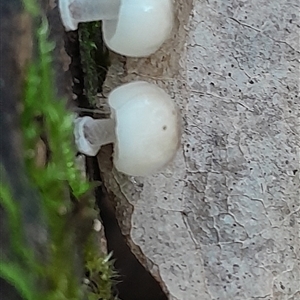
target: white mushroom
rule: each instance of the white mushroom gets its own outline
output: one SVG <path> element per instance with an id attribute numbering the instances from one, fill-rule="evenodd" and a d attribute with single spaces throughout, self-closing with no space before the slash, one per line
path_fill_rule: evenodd
<path id="1" fill-rule="evenodd" d="M 147 56 L 158 50 L 165 40 L 169 37 L 173 24 L 173 9 L 172 0 L 59 0 L 59 5 L 62 21 L 67 30 L 76 30 L 79 22 L 86 22 L 99 20 L 103 20 L 102 28 L 104 40 L 108 47 L 112 50 L 123 55 L 137 57 Z"/>
<path id="2" fill-rule="evenodd" d="M 75 124 L 75 139 L 79 151 L 87 155 L 93 156 L 97 154 L 101 146 L 110 143 L 114 142 L 114 151 L 113 158 L 115 167 L 120 171 L 129 175 L 136 176 L 145 176 L 157 172 L 169 163 L 174 157 L 180 144 L 180 120 L 178 110 L 175 104 L 169 96 L 160 88 L 152 84 L 142 81 L 137 81 L 120 86 L 112 91 L 109 96 L 108 101 L 111 108 L 111 119 L 105 119 L 95 120 L 90 117 L 84 117 L 76 119 Z"/>

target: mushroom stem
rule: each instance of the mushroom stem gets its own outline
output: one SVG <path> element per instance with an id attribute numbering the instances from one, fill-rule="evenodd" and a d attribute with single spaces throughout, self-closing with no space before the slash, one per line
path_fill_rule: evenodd
<path id="1" fill-rule="evenodd" d="M 111 143 L 115 142 L 116 138 L 115 133 L 115 121 L 112 119 L 98 119 L 96 120 L 90 117 L 82 117 L 75 120 L 75 126 L 74 130 L 75 140 L 77 147 L 80 152 L 90 156 L 95 156 L 101 147 L 102 146 Z"/>
<path id="2" fill-rule="evenodd" d="M 115 136 L 115 123 L 113 119 L 99 119 L 95 120 L 91 118 L 86 121 L 83 127 L 84 127 L 83 131 L 84 131 L 85 136 L 90 143 L 94 145 L 99 145 L 99 148 L 100 146 L 115 142 L 116 137 Z"/>
<path id="3" fill-rule="evenodd" d="M 59 0 L 59 7 L 63 24 L 67 30 L 76 30 L 78 27 L 78 23 L 83 22 L 88 22 L 100 20 L 108 20 L 117 19 L 119 14 L 119 10 L 121 5 L 121 0 Z"/>

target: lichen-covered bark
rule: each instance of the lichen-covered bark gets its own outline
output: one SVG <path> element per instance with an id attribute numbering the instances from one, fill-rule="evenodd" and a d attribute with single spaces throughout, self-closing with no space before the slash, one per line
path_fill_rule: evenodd
<path id="1" fill-rule="evenodd" d="M 144 264 L 161 282 L 171 299 L 187 300 L 212 299 L 255 299 L 290 300 L 300 299 L 300 245 L 299 122 L 299 62 L 300 56 L 299 33 L 299 3 L 295 0 L 265 1 L 188 1 L 176 1 L 176 24 L 173 37 L 154 55 L 145 59 L 123 59 L 115 56 L 107 81 L 107 91 L 122 82 L 141 79 L 156 83 L 166 89 L 181 108 L 183 119 L 183 132 L 182 148 L 173 164 L 163 172 L 148 178 L 128 178 L 113 170 L 113 176 L 105 175 L 106 186 L 116 195 L 116 208 L 122 229 L 137 256 Z M 103 172 L 108 169 L 102 165 Z"/>

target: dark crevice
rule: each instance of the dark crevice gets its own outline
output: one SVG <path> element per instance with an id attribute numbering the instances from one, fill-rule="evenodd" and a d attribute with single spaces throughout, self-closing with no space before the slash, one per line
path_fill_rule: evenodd
<path id="1" fill-rule="evenodd" d="M 100 210 L 100 216 L 104 225 L 105 233 L 107 240 L 108 251 L 113 253 L 113 259 L 115 259 L 115 267 L 119 275 L 117 287 L 120 299 L 125 300 L 167 300 L 166 296 L 157 282 L 148 271 L 144 268 L 131 251 L 124 237 L 121 232 L 118 222 L 115 216 L 114 208 L 110 202 L 104 187 L 98 187 L 95 191 L 96 203 Z M 100 171 L 98 166 L 98 162 L 96 158 L 88 158 L 88 172 L 94 181 L 101 181 Z"/>
<path id="2" fill-rule="evenodd" d="M 114 209 L 109 200 L 105 187 L 101 186 L 95 189 L 95 193 L 96 203 L 99 208 L 101 217 L 103 224 L 107 241 L 108 251 L 113 252 L 114 266 L 120 276 L 117 278 L 116 293 L 121 300 L 167 300 L 167 297 L 158 283 L 153 277 L 142 265 L 135 257 L 122 234 L 116 218 Z M 80 51 L 77 32 L 71 32 L 66 35 L 66 50 L 71 58 L 71 64 L 70 69 L 73 79 L 73 92 L 76 96 L 76 106 L 84 108 L 91 108 L 84 93 L 84 73 L 81 66 Z M 99 168 L 97 158 L 87 157 L 87 172 L 91 181 L 102 182 Z"/>
<path id="3" fill-rule="evenodd" d="M 74 97 L 75 105 L 81 107 L 90 108 L 88 101 L 84 94 L 84 74 L 81 65 L 80 53 L 78 37 L 78 31 L 73 31 L 69 32 L 65 35 L 65 48 L 67 53 L 71 59 L 71 63 L 69 68 L 72 78 L 73 84 L 72 89 Z"/>

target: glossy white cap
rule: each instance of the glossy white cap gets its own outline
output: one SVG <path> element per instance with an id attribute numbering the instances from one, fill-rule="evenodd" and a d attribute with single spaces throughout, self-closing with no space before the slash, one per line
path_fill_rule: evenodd
<path id="1" fill-rule="evenodd" d="M 114 149 L 114 165 L 119 171 L 132 176 L 146 176 L 157 172 L 170 162 L 174 157 L 180 144 L 181 127 L 177 107 L 169 95 L 160 88 L 152 84 L 142 81 L 138 81 L 123 85 L 113 90 L 109 96 L 109 101 L 112 111 L 112 118 L 117 121 L 115 130 L 116 138 Z"/>
<path id="2" fill-rule="evenodd" d="M 118 19 L 112 20 L 103 20 L 103 28 L 102 26 L 104 40 L 108 47 L 115 52 L 126 56 L 139 57 L 148 56 L 157 51 L 164 42 L 170 35 L 173 25 L 173 9 L 172 0 L 121 0 L 121 4 Z"/>

